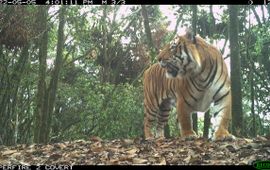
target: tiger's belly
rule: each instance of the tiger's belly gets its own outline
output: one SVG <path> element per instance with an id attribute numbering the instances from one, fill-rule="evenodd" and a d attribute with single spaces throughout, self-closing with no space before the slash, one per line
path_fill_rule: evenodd
<path id="1" fill-rule="evenodd" d="M 203 94 L 201 94 L 201 95 L 198 100 L 199 101 L 197 101 L 193 103 L 192 103 L 191 107 L 193 112 L 204 112 L 208 110 L 210 106 L 213 101 L 213 94 L 209 91 Z"/>

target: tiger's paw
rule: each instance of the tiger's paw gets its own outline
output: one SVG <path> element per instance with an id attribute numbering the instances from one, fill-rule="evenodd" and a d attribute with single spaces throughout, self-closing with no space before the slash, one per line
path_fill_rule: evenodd
<path id="1" fill-rule="evenodd" d="M 232 141 L 236 139 L 235 136 L 231 135 L 227 130 L 217 130 L 219 131 L 215 132 L 214 136 L 213 141 Z"/>
<path id="2" fill-rule="evenodd" d="M 198 138 L 197 134 L 192 130 L 190 131 L 182 131 L 182 138 L 185 140 L 189 141 L 190 140 L 194 140 Z"/>

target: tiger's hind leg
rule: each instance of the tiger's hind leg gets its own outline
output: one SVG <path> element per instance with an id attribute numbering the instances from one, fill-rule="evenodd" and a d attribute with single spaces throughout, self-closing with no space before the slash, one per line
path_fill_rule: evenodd
<path id="1" fill-rule="evenodd" d="M 163 100 L 159 107 L 159 113 L 157 125 L 157 133 L 156 137 L 160 138 L 164 138 L 164 126 L 167 124 L 169 117 L 170 112 L 172 107 L 173 101 L 172 99 L 168 98 Z"/>
<path id="2" fill-rule="evenodd" d="M 168 98 L 169 99 L 164 99 L 159 106 L 155 107 L 149 107 L 149 103 L 147 106 L 145 99 L 144 110 L 145 108 L 144 127 L 144 131 L 145 139 L 162 138 L 164 137 L 164 127 L 167 122 L 168 122 L 169 114 L 170 111 L 172 106 L 172 100 Z M 157 120 L 156 136 L 152 132 L 153 125 L 155 125 L 156 121 Z"/>
<path id="3" fill-rule="evenodd" d="M 154 137 L 154 136 L 151 129 L 152 129 L 153 126 L 156 120 L 156 119 L 158 112 L 158 107 L 150 108 L 152 107 L 146 104 L 146 100 L 144 100 L 144 113 L 145 111 L 144 120 L 144 133 L 145 139 L 153 139 Z"/>

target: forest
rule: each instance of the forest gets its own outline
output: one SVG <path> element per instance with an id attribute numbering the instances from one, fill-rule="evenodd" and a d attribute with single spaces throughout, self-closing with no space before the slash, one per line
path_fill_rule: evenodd
<path id="1" fill-rule="evenodd" d="M 109 140 L 143 137 L 143 120 L 144 116 L 143 101 L 143 85 L 142 80 L 144 71 L 152 64 L 157 62 L 156 57 L 164 45 L 169 43 L 183 28 L 190 27 L 196 33 L 220 50 L 230 72 L 232 91 L 232 119 L 230 130 L 236 137 L 254 138 L 258 136 L 270 136 L 270 47 L 270 5 L 260 5 L 135 5 L 47 6 L 0 6 L 0 136 L 0 145 L 13 146 L 18 144 L 51 143 L 83 139 L 87 140 L 92 137 Z M 193 127 L 198 134 L 206 139 L 211 138 L 213 130 L 212 126 L 213 116 L 210 109 L 207 113 L 193 113 Z M 175 138 L 180 136 L 176 118 L 175 109 L 170 114 L 169 122 L 166 127 L 166 138 Z"/>

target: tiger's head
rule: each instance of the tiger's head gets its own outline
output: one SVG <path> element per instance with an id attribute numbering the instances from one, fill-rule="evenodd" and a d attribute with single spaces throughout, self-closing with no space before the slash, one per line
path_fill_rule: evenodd
<path id="1" fill-rule="evenodd" d="M 181 77 L 191 75 L 193 75 L 199 72 L 201 68 L 201 57 L 197 48 L 197 42 L 196 38 L 192 32 L 191 31 L 187 31 L 186 35 L 181 36 L 177 36 L 170 44 L 166 45 L 164 49 L 162 50 L 158 56 L 158 60 L 161 66 L 162 67 L 166 69 L 166 76 L 169 78 Z"/>

